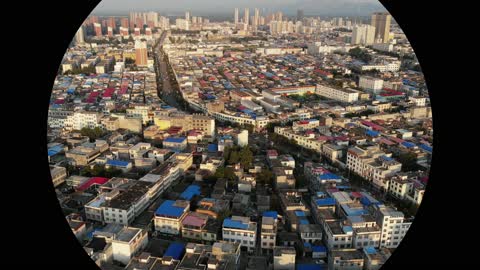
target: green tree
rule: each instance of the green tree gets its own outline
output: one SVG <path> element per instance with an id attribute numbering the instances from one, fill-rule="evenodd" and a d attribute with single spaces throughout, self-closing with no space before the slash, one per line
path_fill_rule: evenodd
<path id="1" fill-rule="evenodd" d="M 257 176 L 256 179 L 257 184 L 264 185 L 269 184 L 267 185 L 272 185 L 273 179 L 273 175 L 272 171 L 267 168 L 263 169 L 262 170 Z"/>
<path id="2" fill-rule="evenodd" d="M 125 59 L 125 65 L 131 65 L 135 63 L 135 60 L 129 57 L 128 57 L 126 58 Z"/>
<path id="3" fill-rule="evenodd" d="M 221 224 L 223 223 L 224 219 L 231 216 L 231 214 L 232 214 L 230 209 L 225 209 L 221 211 L 220 211 L 217 216 L 217 221 Z"/>
<path id="4" fill-rule="evenodd" d="M 402 163 L 402 171 L 413 171 L 417 169 L 418 168 L 417 161 L 417 156 L 415 153 L 411 152 L 405 152 L 400 154 L 396 157 L 396 158 L 398 162 Z"/>
<path id="5" fill-rule="evenodd" d="M 224 174 L 224 178 L 230 181 L 235 181 L 237 177 L 236 176 L 234 172 L 234 169 L 231 167 L 225 167 Z"/>
<path id="6" fill-rule="evenodd" d="M 236 151 L 231 151 L 229 155 L 228 164 L 231 165 L 238 163 L 240 160 L 239 153 Z"/>
<path id="7" fill-rule="evenodd" d="M 102 128 L 98 127 L 93 128 L 93 129 L 85 127 L 81 129 L 80 132 L 83 136 L 86 136 L 90 138 L 90 140 L 94 140 L 99 138 L 103 136 L 105 133 L 105 132 Z"/>
<path id="8" fill-rule="evenodd" d="M 250 146 L 245 146 L 240 150 L 239 157 L 239 161 L 243 167 L 244 168 L 249 168 L 251 165 L 253 161 L 253 154 L 249 147 Z"/>
<path id="9" fill-rule="evenodd" d="M 225 167 L 220 167 L 215 171 L 214 176 L 217 178 L 224 178 L 225 176 Z"/>

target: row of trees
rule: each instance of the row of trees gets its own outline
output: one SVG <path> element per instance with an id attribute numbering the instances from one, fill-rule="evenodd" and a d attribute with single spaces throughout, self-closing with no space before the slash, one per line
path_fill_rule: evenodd
<path id="1" fill-rule="evenodd" d="M 365 110 L 361 112 L 351 112 L 344 115 L 347 118 L 359 117 L 366 116 L 376 113 L 372 110 L 368 109 L 366 110 Z"/>
<path id="2" fill-rule="evenodd" d="M 91 141 L 103 137 L 106 133 L 106 131 L 99 127 L 91 128 L 85 127 L 81 129 L 80 132 L 83 136 L 85 136 L 89 137 Z"/>
<path id="3" fill-rule="evenodd" d="M 251 167 L 253 160 L 253 153 L 249 146 L 240 147 L 238 146 L 233 146 L 231 147 L 226 147 L 224 150 L 224 157 L 227 163 L 227 165 L 233 165 L 239 163 L 244 167 L 242 168 L 247 168 Z"/>
<path id="4" fill-rule="evenodd" d="M 354 48 L 349 50 L 349 55 L 366 63 L 370 62 L 372 59 L 371 55 L 365 50 L 360 49 L 362 48 L 356 47 Z"/>
<path id="5" fill-rule="evenodd" d="M 87 74 L 96 73 L 96 70 L 94 66 L 88 66 L 90 67 L 80 68 L 74 68 L 70 70 L 65 71 L 64 74 L 65 75 L 72 75 L 83 74 Z"/>
<path id="6" fill-rule="evenodd" d="M 123 172 L 119 169 L 110 168 L 106 169 L 105 166 L 97 164 L 92 167 L 88 166 L 84 167 L 80 172 L 81 177 L 82 176 L 91 177 L 103 177 L 110 178 L 120 176 Z"/>

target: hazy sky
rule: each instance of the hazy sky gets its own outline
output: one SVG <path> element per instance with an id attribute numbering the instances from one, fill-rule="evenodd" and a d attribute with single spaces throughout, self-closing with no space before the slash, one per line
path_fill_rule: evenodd
<path id="1" fill-rule="evenodd" d="M 250 12 L 253 16 L 253 8 L 258 8 L 263 9 L 263 12 L 277 11 L 281 11 L 287 14 L 296 14 L 296 9 L 303 9 L 306 15 L 321 15 L 364 16 L 376 11 L 382 11 L 386 10 L 378 0 L 102 0 L 93 12 L 97 14 L 124 13 L 131 11 L 156 11 L 163 15 L 167 15 L 171 13 L 183 12 L 188 10 L 192 13 L 197 12 L 198 15 L 226 13 L 233 13 L 234 7 L 243 8 L 248 7 L 252 9 Z"/>

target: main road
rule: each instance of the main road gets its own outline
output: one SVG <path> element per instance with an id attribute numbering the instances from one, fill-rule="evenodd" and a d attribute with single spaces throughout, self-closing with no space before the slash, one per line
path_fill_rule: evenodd
<path id="1" fill-rule="evenodd" d="M 170 82 L 170 75 L 168 71 L 168 64 L 163 51 L 161 48 L 167 35 L 167 31 L 164 31 L 161 36 L 159 40 L 153 50 L 154 54 L 156 68 L 157 82 L 162 87 L 158 87 L 158 96 L 166 103 L 171 106 L 175 107 L 180 110 L 187 110 L 182 104 L 178 102 L 179 95 L 178 91 L 174 90 Z"/>

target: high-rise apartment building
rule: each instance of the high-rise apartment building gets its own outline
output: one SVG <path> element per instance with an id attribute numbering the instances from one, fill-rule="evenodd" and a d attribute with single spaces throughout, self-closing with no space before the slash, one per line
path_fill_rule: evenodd
<path id="1" fill-rule="evenodd" d="M 84 42 L 84 35 L 83 26 L 79 26 L 81 27 L 77 30 L 75 37 L 75 43 L 78 44 L 83 44 Z"/>
<path id="2" fill-rule="evenodd" d="M 97 23 L 94 23 L 94 28 L 95 36 L 99 37 L 102 36 L 102 31 L 101 24 Z"/>
<path id="3" fill-rule="evenodd" d="M 234 15 L 234 22 L 236 26 L 239 22 L 239 9 L 237 8 L 235 8 Z"/>
<path id="4" fill-rule="evenodd" d="M 304 11 L 302 9 L 298 9 L 297 12 L 297 21 L 302 21 L 304 17 Z"/>
<path id="5" fill-rule="evenodd" d="M 245 8 L 244 13 L 244 24 L 248 26 L 249 22 L 249 8 Z"/>
<path id="6" fill-rule="evenodd" d="M 375 27 L 375 39 L 379 39 L 384 43 L 388 43 L 389 39 L 390 31 L 391 15 L 387 13 L 383 12 L 376 12 L 372 14 L 371 19 L 371 25 Z"/>
<path id="7" fill-rule="evenodd" d="M 353 27 L 351 44 L 353 44 L 370 45 L 374 43 L 375 35 L 375 27 L 370 25 L 357 25 Z"/>
<path id="8" fill-rule="evenodd" d="M 120 23 L 121 27 L 128 28 L 129 26 L 129 22 L 128 18 L 121 18 Z"/>
<path id="9" fill-rule="evenodd" d="M 146 41 L 142 41 L 138 40 L 135 43 L 135 49 L 136 57 L 135 62 L 137 66 L 146 66 L 147 64 L 148 57 L 147 56 L 147 46 Z"/>

